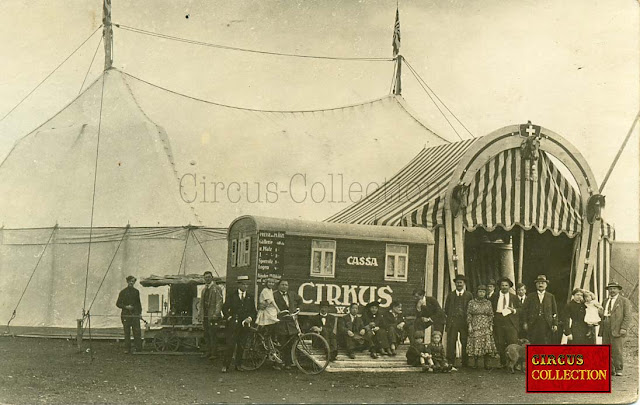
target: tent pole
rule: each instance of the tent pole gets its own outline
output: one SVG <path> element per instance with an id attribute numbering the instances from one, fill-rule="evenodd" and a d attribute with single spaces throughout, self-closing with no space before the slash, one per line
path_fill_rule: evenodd
<path id="1" fill-rule="evenodd" d="M 517 278 L 518 282 L 523 283 L 523 266 L 524 234 L 524 230 L 521 226 L 520 229 L 520 233 L 518 261 L 518 276 Z"/>

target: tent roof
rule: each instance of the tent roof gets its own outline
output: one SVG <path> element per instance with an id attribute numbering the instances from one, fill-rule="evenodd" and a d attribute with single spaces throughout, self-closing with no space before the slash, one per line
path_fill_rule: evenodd
<path id="1" fill-rule="evenodd" d="M 448 143 L 409 113 L 401 99 L 393 96 L 343 108 L 290 113 L 252 111 L 221 106 L 170 92 L 111 68 L 65 108 L 34 131 L 20 139 L 0 165 L 0 194 L 9 197 L 0 199 L 0 224 L 8 228 L 52 227 L 56 223 L 64 227 L 90 227 L 95 178 L 94 227 L 159 227 L 193 225 L 225 228 L 235 218 L 247 212 L 280 217 L 284 211 L 292 218 L 321 219 L 351 203 L 349 187 L 355 183 L 363 189 L 371 184 L 382 184 L 387 173 L 396 171 L 417 148 Z"/>

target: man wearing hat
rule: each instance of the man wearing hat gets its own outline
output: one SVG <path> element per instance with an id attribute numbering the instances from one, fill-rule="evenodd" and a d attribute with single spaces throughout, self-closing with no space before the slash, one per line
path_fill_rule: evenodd
<path id="1" fill-rule="evenodd" d="M 621 295 L 622 286 L 615 282 L 610 282 L 607 286 L 609 297 L 605 301 L 603 307 L 600 311 L 600 315 L 603 320 L 600 329 L 599 333 L 602 338 L 602 344 L 611 344 L 611 360 L 612 374 L 618 376 L 622 376 L 623 366 L 623 347 L 631 321 L 631 304 L 629 300 Z"/>
<path id="2" fill-rule="evenodd" d="M 329 361 L 335 361 L 337 357 L 337 317 L 329 315 L 328 310 L 329 312 L 330 305 L 327 300 L 322 300 L 319 305 L 320 307 L 319 314 L 314 316 L 310 319 L 311 331 L 319 334 L 326 340 L 329 345 L 330 350 Z"/>
<path id="3" fill-rule="evenodd" d="M 468 332 L 467 319 L 467 311 L 468 303 L 473 299 L 473 295 L 466 290 L 466 277 L 461 274 L 457 274 L 454 279 L 456 288 L 447 296 L 444 308 L 447 318 L 446 322 L 447 336 L 447 357 L 449 364 L 453 365 L 456 357 L 456 343 L 459 336 L 462 346 L 462 358 L 461 362 L 464 367 L 468 366 L 467 349 Z"/>
<path id="4" fill-rule="evenodd" d="M 552 294 L 546 291 L 549 282 L 545 275 L 538 275 L 535 281 L 536 291 L 527 296 L 523 313 L 525 321 L 523 326 L 528 333 L 528 340 L 533 344 L 550 344 L 552 339 L 552 334 L 556 332 L 558 323 L 557 306 L 555 298 Z"/>
<path id="5" fill-rule="evenodd" d="M 403 314 L 402 303 L 398 301 L 393 301 L 390 306 L 390 310 L 383 314 L 386 325 L 390 348 L 389 349 L 392 356 L 396 356 L 396 348 L 405 341 L 409 328 Z M 423 333 L 423 329 L 419 332 Z"/>
<path id="6" fill-rule="evenodd" d="M 372 301 L 366 305 L 366 309 L 363 315 L 363 322 L 368 335 L 372 343 L 370 350 L 370 354 L 372 358 L 378 358 L 378 353 L 387 355 L 391 355 L 387 332 L 386 323 L 383 315 L 379 310 L 379 301 Z"/>
<path id="7" fill-rule="evenodd" d="M 127 287 L 120 291 L 116 304 L 117 307 L 121 309 L 121 319 L 124 329 L 124 336 L 126 351 L 127 354 L 131 353 L 131 330 L 133 330 L 134 340 L 136 351 L 141 351 L 142 347 L 140 323 L 142 309 L 139 292 L 134 286 L 137 280 L 133 275 L 126 277 Z"/>
<path id="8" fill-rule="evenodd" d="M 498 280 L 499 292 L 492 297 L 491 302 L 494 315 L 494 326 L 493 330 L 496 345 L 500 358 L 501 367 L 505 367 L 507 360 L 505 350 L 508 345 L 517 343 L 520 324 L 520 318 L 521 302 L 516 295 L 509 291 L 513 287 L 513 283 L 509 278 L 505 277 Z"/>
<path id="9" fill-rule="evenodd" d="M 231 362 L 235 353 L 235 369 L 242 372 L 241 363 L 243 355 L 243 345 L 249 333 L 251 324 L 256 317 L 256 310 L 254 297 L 248 291 L 249 281 L 249 277 L 241 275 L 237 277 L 237 288 L 228 295 L 227 299 L 222 308 L 226 324 L 225 333 L 227 350 L 223 364 L 222 372 L 226 373 L 231 365 Z"/>

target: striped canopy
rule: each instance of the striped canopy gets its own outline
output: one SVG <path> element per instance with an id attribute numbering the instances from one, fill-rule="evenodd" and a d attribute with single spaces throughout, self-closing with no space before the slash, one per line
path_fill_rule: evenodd
<path id="1" fill-rule="evenodd" d="M 536 164 L 537 178 L 534 182 L 527 179 L 527 166 L 522 159 L 520 148 L 505 150 L 494 156 L 477 172 L 469 187 L 467 207 L 463 214 L 463 225 L 469 231 L 481 227 L 490 231 L 499 226 L 509 231 L 515 224 L 527 229 L 536 228 L 540 233 L 549 230 L 555 235 L 563 233 L 572 238 L 581 232 L 582 222 L 582 209 L 578 192 L 567 180 L 545 153 L 541 151 Z M 445 195 L 453 176 L 455 170 L 466 152 L 478 138 L 424 149 L 406 166 L 386 183 L 366 198 L 327 219 L 326 221 L 395 226 L 422 226 L 432 229 L 445 223 Z"/>

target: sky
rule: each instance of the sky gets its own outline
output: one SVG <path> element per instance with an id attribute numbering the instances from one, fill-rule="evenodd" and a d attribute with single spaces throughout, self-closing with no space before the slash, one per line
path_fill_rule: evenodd
<path id="1" fill-rule="evenodd" d="M 474 135 L 485 135 L 504 126 L 532 121 L 563 136 L 578 148 L 590 165 L 599 184 L 602 180 L 639 109 L 639 12 L 636 0 L 581 1 L 436 0 L 399 1 L 402 37 L 401 54 Z M 228 104 L 262 109 L 307 109 L 340 106 L 377 98 L 389 92 L 393 66 L 388 62 L 337 61 L 298 59 L 238 52 L 173 42 L 114 28 L 114 67 L 182 93 Z M 133 2 L 113 1 L 113 21 L 118 24 L 191 39 L 237 47 L 289 53 L 354 57 L 390 57 L 396 1 L 215 1 L 141 0 Z M 0 118 L 8 112 L 101 24 L 102 1 L 56 0 L 48 1 L 2 0 L 0 8 Z M 0 157 L 5 155 L 17 138 L 43 122 L 78 95 L 95 50 L 99 49 L 83 89 L 101 74 L 103 55 L 97 32 L 90 40 L 0 125 Z M 638 173 L 639 140 L 637 127 L 606 187 L 607 205 L 603 216 L 616 227 L 618 240 L 638 240 Z M 403 95 L 415 112 L 434 130 L 452 141 L 459 139 L 406 67 L 403 71 Z M 460 138 L 471 136 L 456 124 Z"/>

